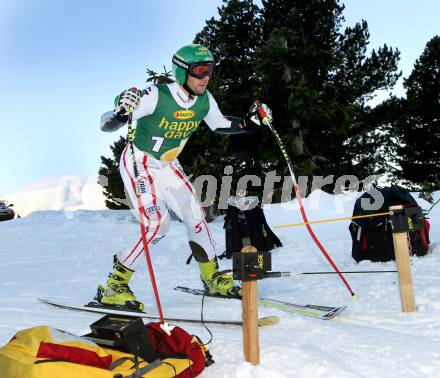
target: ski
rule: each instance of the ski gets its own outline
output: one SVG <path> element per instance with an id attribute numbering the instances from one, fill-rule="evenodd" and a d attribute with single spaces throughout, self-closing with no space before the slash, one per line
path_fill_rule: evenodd
<path id="1" fill-rule="evenodd" d="M 309 305 L 302 305 L 266 298 L 261 298 L 258 304 L 262 307 L 275 309 L 290 313 L 311 317 L 324 320 L 329 320 L 340 314 L 345 310 L 347 306 L 341 306 L 335 307 L 329 306 Z M 227 296 L 213 295 L 201 289 L 197 289 L 181 286 L 177 286 L 174 290 L 183 292 L 195 295 L 219 298 L 234 299 L 241 299 L 234 296 Z"/>
<path id="2" fill-rule="evenodd" d="M 117 315 L 137 317 L 153 320 L 160 320 L 159 316 L 133 310 L 124 309 L 120 309 L 110 306 L 106 306 L 96 302 L 91 302 L 87 305 L 79 306 L 65 304 L 55 301 L 41 298 L 37 300 L 45 304 L 55 307 L 67 310 L 92 313 Z M 242 326 L 242 321 L 209 319 L 204 319 L 203 324 L 223 325 Z M 261 327 L 269 326 L 277 324 L 279 321 L 279 317 L 275 316 L 270 316 L 266 317 L 259 318 L 258 325 Z M 200 324 L 202 323 L 201 319 L 166 317 L 164 320 L 168 322 L 183 323 L 193 323 Z"/>

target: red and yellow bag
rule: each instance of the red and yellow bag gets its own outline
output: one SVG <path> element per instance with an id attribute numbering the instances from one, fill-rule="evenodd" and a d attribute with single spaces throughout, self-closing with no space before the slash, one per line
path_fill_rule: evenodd
<path id="1" fill-rule="evenodd" d="M 174 377 L 185 378 L 194 377 L 200 374 L 206 366 L 210 356 L 205 347 L 195 338 L 179 327 L 160 323 L 151 323 L 146 326 L 146 331 L 152 343 L 154 349 L 159 353 L 160 359 L 151 363 L 139 359 L 135 360 L 132 354 L 101 347 L 88 339 L 46 326 L 40 326 L 20 331 L 5 346 L 0 349 L 0 369 L 2 378 L 76 378 L 80 377 L 95 378 L 131 378 L 135 377 L 162 378 Z"/>

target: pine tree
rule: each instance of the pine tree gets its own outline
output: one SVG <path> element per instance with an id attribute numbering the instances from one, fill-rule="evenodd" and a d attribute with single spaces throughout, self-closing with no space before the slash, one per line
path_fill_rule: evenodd
<path id="1" fill-rule="evenodd" d="M 371 150 L 372 146 L 379 143 L 374 132 L 375 122 L 370 123 L 375 114 L 366 104 L 376 90 L 391 88 L 398 79 L 397 66 L 399 51 L 386 45 L 366 55 L 369 36 L 367 21 L 363 21 L 342 31 L 343 7 L 337 0 L 263 0 L 264 31 L 267 44 L 258 53 L 258 72 L 261 76 L 261 90 L 273 108 L 276 126 L 286 143 L 300 175 L 333 175 L 354 174 L 361 178 L 375 171 L 375 162 L 370 157 L 363 159 L 362 154 Z"/>
<path id="2" fill-rule="evenodd" d="M 168 84 L 173 82 L 172 76 L 171 72 L 167 70 L 165 66 L 163 67 L 164 71 L 163 72 L 159 74 L 152 70 L 148 68 L 146 70 L 148 77 L 146 81 L 148 83 L 150 83 L 154 85 L 159 84 Z"/>
<path id="3" fill-rule="evenodd" d="M 259 98 L 273 109 L 275 126 L 284 140 L 299 175 L 331 175 L 354 174 L 361 177 L 386 170 L 383 142 L 386 136 L 376 130 L 382 113 L 365 105 L 377 89 L 392 88 L 400 75 L 397 71 L 399 51 L 385 45 L 367 55 L 369 34 L 366 20 L 342 30 L 344 7 L 336 0 L 263 0 L 263 7 L 260 11 L 251 1 L 224 0 L 217 19 L 211 18 L 195 40 L 211 49 L 216 57 L 216 75 L 209 86 L 224 113 L 241 116 L 255 98 Z M 275 169 L 280 175 L 288 175 L 284 160 L 272 136 L 266 128 L 261 128 L 254 133 L 230 137 L 219 137 L 206 130 L 199 130 L 197 141 L 189 143 L 183 154 L 199 166 L 196 171 L 207 173 L 218 172 L 225 164 L 233 164 L 238 177 L 244 174 L 255 174 L 261 177 L 266 173 Z M 216 161 L 216 167 L 210 166 L 209 161 Z"/>
<path id="4" fill-rule="evenodd" d="M 103 165 L 99 170 L 99 183 L 104 189 L 104 194 L 107 198 L 106 205 L 109 209 L 119 210 L 124 209 L 128 209 L 130 204 L 129 198 L 125 194 L 123 182 L 119 170 L 119 162 L 123 151 L 127 143 L 127 139 L 121 136 L 114 144 L 110 146 L 113 156 L 112 158 L 107 158 L 101 155 L 101 160 Z"/>
<path id="5" fill-rule="evenodd" d="M 393 149 L 396 163 L 401 167 L 395 171 L 396 176 L 414 188 L 431 191 L 440 189 L 440 36 L 435 36 L 427 44 L 422 54 L 415 63 L 412 73 L 403 83 L 406 90 L 406 99 L 395 100 L 395 120 L 391 124 L 391 132 L 397 139 Z"/>

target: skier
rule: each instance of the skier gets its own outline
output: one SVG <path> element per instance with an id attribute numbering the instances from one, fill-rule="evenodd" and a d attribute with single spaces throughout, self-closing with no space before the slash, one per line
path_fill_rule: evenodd
<path id="1" fill-rule="evenodd" d="M 214 58 L 210 51 L 202 45 L 193 44 L 182 47 L 172 57 L 172 70 L 176 81 L 170 84 L 155 85 L 141 91 L 135 88 L 126 90 L 116 97 L 114 111 L 104 113 L 101 119 L 101 131 L 115 131 L 127 123 L 130 112 L 133 108 L 132 118 L 136 128 L 133 145 L 138 175 L 136 179 L 129 144 L 123 151 L 120 162 L 120 172 L 126 189 L 133 204 L 137 204 L 136 189 L 136 180 L 139 180 L 139 187 L 144 189 L 141 198 L 143 215 L 147 220 L 145 227 L 146 238 L 149 246 L 158 242 L 168 231 L 170 216 L 168 208 L 178 215 L 185 225 L 191 251 L 200 269 L 200 277 L 206 290 L 213 294 L 223 296 L 241 296 L 241 288 L 235 285 L 232 276 L 219 271 L 214 241 L 204 217 L 204 213 L 197 201 L 193 187 L 180 166 L 177 157 L 193 132 L 197 129 L 202 120 L 215 132 L 223 134 L 235 134 L 253 131 L 261 124 L 256 107 L 261 105 L 270 116 L 270 109 L 264 104 L 253 104 L 248 114 L 243 118 L 228 118 L 222 115 L 214 98 L 206 89 L 214 69 Z M 144 306 L 138 301 L 128 285 L 130 279 L 142 260 L 143 244 L 140 240 L 114 257 L 113 269 L 109 274 L 105 287 L 99 285 L 96 298 L 101 304 L 120 306 L 143 310 Z"/>

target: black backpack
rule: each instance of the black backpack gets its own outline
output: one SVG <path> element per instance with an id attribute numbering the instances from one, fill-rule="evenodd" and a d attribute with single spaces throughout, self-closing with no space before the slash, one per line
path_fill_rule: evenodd
<path id="1" fill-rule="evenodd" d="M 247 210 L 243 210 L 229 203 L 224 221 L 224 225 L 226 242 L 226 250 L 219 258 L 231 258 L 233 253 L 240 252 L 244 245 L 252 245 L 259 251 L 269 251 L 276 247 L 281 247 L 282 244 L 278 237 L 273 233 L 267 223 L 262 209 L 259 204 L 251 209 Z M 248 204 L 253 201 L 251 199 Z"/>
<path id="2" fill-rule="evenodd" d="M 352 258 L 358 262 L 364 260 L 370 260 L 374 262 L 385 262 L 395 259 L 392 231 L 389 216 L 379 216 L 352 220 L 349 229 L 352 240 Z M 383 188 L 374 188 L 382 194 L 384 202 L 380 209 L 374 210 L 366 210 L 361 207 L 362 199 L 366 199 L 374 203 L 377 193 L 367 192 L 357 199 L 354 207 L 353 216 L 373 214 L 376 213 L 388 212 L 390 206 L 399 205 L 410 206 L 418 206 L 417 202 L 406 189 L 394 185 L 394 186 Z M 429 221 L 424 217 L 424 229 L 420 231 L 413 231 L 409 233 L 410 239 L 410 250 L 412 255 L 423 256 L 427 254 L 429 250 Z"/>

